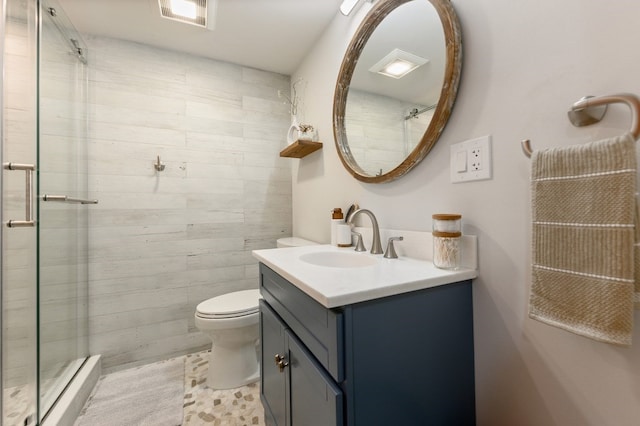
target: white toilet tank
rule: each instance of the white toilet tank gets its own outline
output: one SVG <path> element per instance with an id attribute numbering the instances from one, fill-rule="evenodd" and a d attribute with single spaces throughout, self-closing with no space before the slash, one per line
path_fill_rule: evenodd
<path id="1" fill-rule="evenodd" d="M 289 237 L 285 238 L 281 238 L 277 240 L 277 248 L 292 247 L 312 245 L 316 245 L 319 243 L 312 241 L 297 237 Z"/>

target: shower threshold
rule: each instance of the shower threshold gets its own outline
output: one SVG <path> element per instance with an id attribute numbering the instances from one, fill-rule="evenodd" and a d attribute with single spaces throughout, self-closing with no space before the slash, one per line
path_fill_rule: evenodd
<path id="1" fill-rule="evenodd" d="M 88 357 L 64 391 L 44 418 L 41 424 L 43 426 L 72 426 L 99 378 L 101 374 L 101 359 L 100 355 Z"/>

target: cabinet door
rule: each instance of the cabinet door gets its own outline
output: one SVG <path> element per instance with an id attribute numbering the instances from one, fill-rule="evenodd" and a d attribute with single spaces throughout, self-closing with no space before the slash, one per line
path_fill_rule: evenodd
<path id="1" fill-rule="evenodd" d="M 287 399 L 286 384 L 286 367 L 282 372 L 274 360 L 276 355 L 285 356 L 285 325 L 263 300 L 260 300 L 260 309 L 261 347 L 261 398 L 265 412 L 265 419 L 268 425 L 286 426 L 286 403 Z"/>
<path id="2" fill-rule="evenodd" d="M 288 348 L 290 403 L 290 411 L 291 421 L 289 426 L 343 426 L 343 396 L 342 392 L 325 370 L 318 363 L 297 338 L 287 329 L 285 335 L 285 342 Z"/>

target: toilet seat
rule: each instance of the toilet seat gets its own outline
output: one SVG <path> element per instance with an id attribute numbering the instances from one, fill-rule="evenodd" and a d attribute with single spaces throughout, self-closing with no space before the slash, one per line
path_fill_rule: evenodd
<path id="1" fill-rule="evenodd" d="M 207 319 L 226 319 L 239 318 L 259 313 L 259 307 L 260 291 L 256 289 L 233 292 L 208 299 L 197 305 L 196 316 Z"/>

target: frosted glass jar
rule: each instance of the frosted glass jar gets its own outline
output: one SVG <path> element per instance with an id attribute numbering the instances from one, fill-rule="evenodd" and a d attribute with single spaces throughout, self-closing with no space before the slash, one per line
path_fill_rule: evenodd
<path id="1" fill-rule="evenodd" d="M 460 244 L 461 236 L 461 215 L 457 214 L 435 214 L 432 216 L 433 222 L 432 228 L 433 242 L 433 262 L 436 267 L 443 269 L 456 269 L 460 267 L 461 257 L 461 248 Z"/>
<path id="2" fill-rule="evenodd" d="M 432 217 L 433 220 L 432 225 L 432 231 L 452 233 L 461 232 L 461 214 L 433 214 Z"/>

